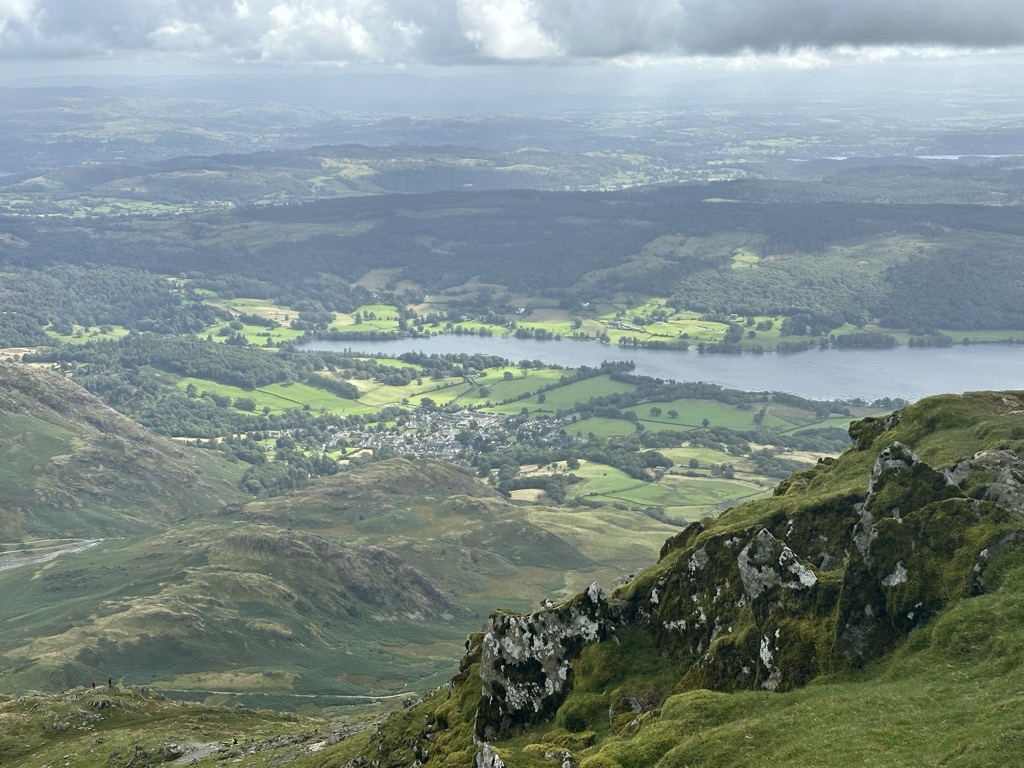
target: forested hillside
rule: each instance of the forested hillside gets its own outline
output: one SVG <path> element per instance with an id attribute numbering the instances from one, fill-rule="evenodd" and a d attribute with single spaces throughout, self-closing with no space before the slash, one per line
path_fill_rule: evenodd
<path id="1" fill-rule="evenodd" d="M 196 286 L 225 284 L 225 280 L 256 280 L 248 287 L 279 301 L 316 301 L 327 311 L 352 311 L 362 296 L 350 286 L 372 270 L 391 270 L 390 291 L 411 298 L 476 281 L 515 294 L 546 296 L 573 305 L 624 291 L 668 298 L 673 307 L 720 315 L 805 315 L 826 332 L 848 322 L 859 327 L 871 321 L 894 328 L 976 330 L 1021 328 L 1019 252 L 1024 231 L 1015 206 L 838 202 L 775 202 L 787 188 L 739 182 L 608 193 L 472 192 L 322 201 L 300 205 L 244 208 L 230 214 L 205 214 L 168 220 L 138 218 L 114 222 L 6 219 L 0 253 L 8 266 L 49 270 L 44 279 L 21 272 L 5 276 L 6 288 L 44 297 L 57 285 L 68 286 L 72 301 L 58 307 L 32 301 L 34 314 L 52 322 L 101 323 L 104 316 L 90 307 L 90 296 L 109 298 L 102 271 L 90 270 L 78 279 L 58 263 L 97 264 L 193 278 Z M 136 326 L 183 331 L 205 308 L 170 297 L 148 300 L 146 290 L 135 292 L 148 311 L 125 307 Z M 39 335 L 22 319 L 32 312 L 16 304 L 8 321 L 26 342 Z"/>

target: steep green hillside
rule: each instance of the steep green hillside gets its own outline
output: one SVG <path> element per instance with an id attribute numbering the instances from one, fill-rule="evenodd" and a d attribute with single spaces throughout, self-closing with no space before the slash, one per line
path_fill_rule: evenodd
<path id="1" fill-rule="evenodd" d="M 1022 732 L 1020 674 L 1024 667 L 1024 622 L 1020 621 L 1024 565 L 1024 393 L 976 393 L 927 399 L 885 419 L 868 419 L 853 426 L 854 445 L 836 461 L 825 461 L 780 485 L 774 498 L 745 504 L 712 521 L 694 524 L 665 544 L 660 562 L 608 596 L 596 585 L 572 599 L 527 615 L 494 612 L 485 631 L 472 637 L 459 677 L 415 708 L 388 720 L 370 754 L 383 766 L 408 765 L 413 758 L 430 765 L 541 766 L 553 758 L 586 768 L 636 768 L 696 765 L 999 765 L 1015 762 Z M 337 746 L 330 758 L 343 763 L 359 746 Z"/>
<path id="2" fill-rule="evenodd" d="M 207 452 L 191 450 L 151 434 L 58 374 L 42 369 L 0 363 L 0 534 L 7 554 L 12 554 L 10 544 L 41 538 L 96 538 L 156 530 L 193 514 L 244 498 L 237 487 L 243 469 Z"/>

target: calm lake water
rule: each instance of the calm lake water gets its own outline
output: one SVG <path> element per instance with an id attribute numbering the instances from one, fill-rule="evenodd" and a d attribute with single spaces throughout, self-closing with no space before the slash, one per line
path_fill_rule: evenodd
<path id="1" fill-rule="evenodd" d="M 760 355 L 702 354 L 694 350 L 680 351 L 627 349 L 585 341 L 540 341 L 498 337 L 441 335 L 428 338 L 372 341 L 315 342 L 302 347 L 309 350 L 352 351 L 393 356 L 409 351 L 429 353 L 481 353 L 498 356 L 517 362 L 526 358 L 569 367 L 598 366 L 604 361 L 633 360 L 637 374 L 681 381 L 704 381 L 735 389 L 751 391 L 782 391 L 814 399 L 853 399 L 903 398 L 912 401 L 933 394 L 982 390 L 1024 390 L 1024 345 L 987 344 L 936 348 L 899 347 L 894 349 L 814 350 L 788 354 L 770 353 Z"/>

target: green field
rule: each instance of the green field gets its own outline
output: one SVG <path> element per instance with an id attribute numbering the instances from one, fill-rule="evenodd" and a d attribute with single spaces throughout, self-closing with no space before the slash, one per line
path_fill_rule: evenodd
<path id="1" fill-rule="evenodd" d="M 588 417 L 566 427 L 567 431 L 584 436 L 592 434 L 597 437 L 613 437 L 636 433 L 636 426 L 631 422 L 624 419 L 615 419 L 603 417 Z"/>
<path id="2" fill-rule="evenodd" d="M 373 413 L 377 410 L 372 405 L 339 397 L 319 388 L 296 382 L 289 384 L 271 384 L 253 390 L 249 390 L 204 379 L 183 377 L 176 384 L 184 391 L 191 383 L 199 393 L 208 391 L 237 400 L 241 398 L 251 399 L 255 402 L 257 411 L 269 408 L 271 412 L 280 412 L 285 410 L 307 406 L 314 411 L 324 410 L 340 414 L 358 414 L 363 415 Z"/>

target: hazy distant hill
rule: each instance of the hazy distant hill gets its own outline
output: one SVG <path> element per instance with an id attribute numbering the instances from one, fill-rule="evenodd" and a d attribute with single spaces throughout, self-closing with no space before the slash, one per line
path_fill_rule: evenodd
<path id="1" fill-rule="evenodd" d="M 311 282 L 329 275 L 352 284 L 374 270 L 389 270 L 388 291 L 403 286 L 418 295 L 478 282 L 503 295 L 541 296 L 570 308 L 624 291 L 666 298 L 673 307 L 722 316 L 788 316 L 827 332 L 848 323 L 861 327 L 873 320 L 896 329 L 1020 329 L 1022 268 L 1018 255 L 1024 233 L 1018 206 L 923 201 L 950 199 L 967 186 L 991 189 L 990 176 L 999 175 L 1007 203 L 1019 200 L 1020 178 L 1015 172 L 979 169 L 948 174 L 865 170 L 817 182 L 744 182 L 660 187 L 604 193 L 511 190 L 352 197 L 293 205 L 261 206 L 159 219 L 146 217 L 118 219 L 13 218 L 0 222 L 0 256 L 14 266 L 37 268 L 70 261 L 128 266 L 166 274 L 240 275 L 290 287 L 311 296 Z M 346 302 L 326 299 L 325 310 L 346 311 Z"/>

